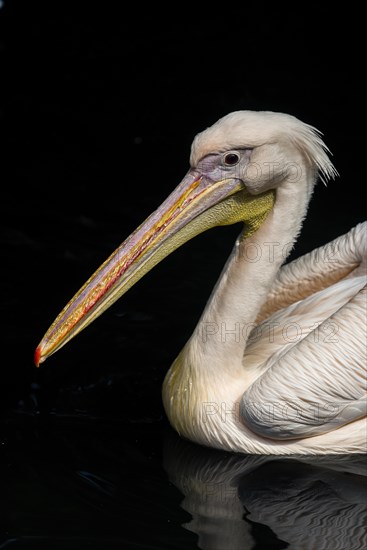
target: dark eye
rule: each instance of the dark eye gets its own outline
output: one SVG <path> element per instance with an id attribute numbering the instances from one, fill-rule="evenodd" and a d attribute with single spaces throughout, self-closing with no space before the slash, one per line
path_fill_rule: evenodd
<path id="1" fill-rule="evenodd" d="M 227 166 L 233 166 L 237 164 L 239 162 L 240 158 L 239 154 L 234 152 L 230 152 L 223 155 L 223 164 Z"/>

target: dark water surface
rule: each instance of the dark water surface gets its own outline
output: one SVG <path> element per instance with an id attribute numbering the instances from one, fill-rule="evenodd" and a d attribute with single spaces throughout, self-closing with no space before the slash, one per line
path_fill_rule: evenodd
<path id="1" fill-rule="evenodd" d="M 118 549 L 122 548 L 240 550 L 266 548 L 364 549 L 367 543 L 367 468 L 365 457 L 356 456 L 291 459 L 271 457 L 244 456 L 202 448 L 182 440 L 161 421 L 130 424 L 120 421 L 56 415 L 23 417 L 12 415 L 1 426 L 1 519 L 0 548 L 54 549 Z"/>
<path id="2" fill-rule="evenodd" d="M 42 550 L 189 549 L 228 550 L 247 549 L 364 550 L 366 546 L 366 467 L 363 457 L 285 459 L 236 455 L 209 450 L 183 441 L 170 429 L 161 403 L 161 386 L 165 373 L 193 330 L 239 231 L 239 226 L 216 229 L 196 238 L 155 268 L 120 301 L 37 371 L 32 362 L 33 350 L 58 312 L 104 259 L 150 214 L 179 182 L 187 170 L 190 145 L 194 135 L 224 115 L 239 108 L 288 112 L 321 129 L 341 177 L 327 186 L 317 185 L 293 258 L 344 233 L 366 217 L 361 188 L 365 180 L 365 133 L 361 118 L 365 97 L 358 57 L 358 19 L 365 19 L 343 8 L 339 15 L 322 7 L 293 10 L 250 5 L 205 9 L 202 15 L 182 5 L 170 14 L 166 5 L 131 5 L 127 14 L 115 8 L 121 3 L 67 3 L 0 2 L 0 57 L 5 61 L 0 116 L 6 143 L 1 150 L 1 234 L 0 304 L 2 347 L 0 367 L 0 548 Z"/>

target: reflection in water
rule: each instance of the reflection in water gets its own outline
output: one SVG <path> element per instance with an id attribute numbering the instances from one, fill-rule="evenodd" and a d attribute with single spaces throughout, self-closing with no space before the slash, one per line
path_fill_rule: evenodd
<path id="1" fill-rule="evenodd" d="M 164 464 L 170 479 L 184 496 L 182 507 L 191 514 L 192 520 L 183 527 L 199 535 L 198 546 L 204 550 L 233 550 L 259 548 L 272 548 L 354 550 L 367 549 L 367 469 L 365 456 L 315 457 L 290 458 L 238 455 L 205 449 L 172 437 L 165 447 Z"/>

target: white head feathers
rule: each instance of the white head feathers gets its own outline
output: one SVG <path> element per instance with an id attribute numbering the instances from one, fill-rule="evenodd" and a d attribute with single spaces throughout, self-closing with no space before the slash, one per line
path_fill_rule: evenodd
<path id="1" fill-rule="evenodd" d="M 267 144 L 283 143 L 293 144 L 302 155 L 310 166 L 316 168 L 323 183 L 336 176 L 337 172 L 330 160 L 328 155 L 329 151 L 321 138 L 321 133 L 315 128 L 288 114 L 265 111 L 248 111 L 244 110 L 230 113 L 219 120 L 213 125 L 197 135 L 192 144 L 190 161 L 192 166 L 209 153 L 216 153 L 237 148 L 255 148 Z"/>

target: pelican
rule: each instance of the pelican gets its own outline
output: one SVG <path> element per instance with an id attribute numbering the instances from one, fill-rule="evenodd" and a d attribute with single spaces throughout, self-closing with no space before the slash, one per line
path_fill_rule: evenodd
<path id="1" fill-rule="evenodd" d="M 120 246 L 90 278 L 65 307 L 47 331 L 35 352 L 35 362 L 37 366 L 93 321 L 161 260 L 191 238 L 212 227 L 243 222 L 243 228 L 192 335 L 168 371 L 163 384 L 163 404 L 171 425 L 183 437 L 205 446 L 241 453 L 271 455 L 360 453 L 367 451 L 366 392 L 366 221 L 335 240 L 289 263 L 284 263 L 300 232 L 316 182 L 336 178 L 337 172 L 330 160 L 330 152 L 317 129 L 288 114 L 267 111 L 257 112 L 244 110 L 230 113 L 196 136 L 191 146 L 190 169 L 184 178 L 168 197 Z"/>

